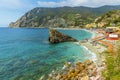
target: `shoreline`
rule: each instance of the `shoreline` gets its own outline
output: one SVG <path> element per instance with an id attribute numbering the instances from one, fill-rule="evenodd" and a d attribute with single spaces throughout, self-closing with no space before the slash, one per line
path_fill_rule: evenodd
<path id="1" fill-rule="evenodd" d="M 85 42 L 87 43 L 79 43 L 86 48 L 86 49 L 90 51 L 94 58 L 94 56 L 96 56 L 94 61 L 94 59 L 92 59 L 96 65 L 98 70 L 98 76 L 100 76 L 100 78 L 104 79 L 101 74 L 101 71 L 104 70 L 106 65 L 105 64 L 105 58 L 101 53 L 105 51 L 106 50 L 108 49 L 102 45 L 98 44 L 94 46 L 95 45 L 93 45 L 89 42 Z M 96 34 L 94 30 L 94 33 L 92 30 L 92 32 L 88 30 L 85 30 L 92 33 L 93 34 L 92 38 L 96 37 L 94 36 L 100 36 Z"/>
<path id="2" fill-rule="evenodd" d="M 56 29 L 60 30 L 58 29 L 67 30 L 82 30 L 80 29 L 84 30 L 81 28 L 54 28 L 52 29 Z"/>
<path id="3" fill-rule="evenodd" d="M 88 49 L 90 48 L 87 47 L 82 45 L 83 48 L 86 49 L 87 52 L 93 56 L 89 59 L 94 62 L 98 59 L 95 53 Z"/>
<path id="4" fill-rule="evenodd" d="M 81 79 L 85 80 L 83 79 L 88 80 L 96 80 L 98 79 L 103 80 L 103 77 L 101 76 L 101 72 L 105 67 L 105 65 L 102 60 L 103 60 L 100 55 L 100 53 L 104 51 L 106 48 L 103 46 L 99 44 L 100 46 L 100 48 L 97 48 L 97 46 L 93 46 L 90 42 L 81 43 L 79 42 L 75 42 L 75 44 L 77 44 L 81 46 L 82 44 L 82 46 L 88 53 L 92 55 L 93 56 L 89 59 L 87 59 L 83 62 L 79 61 L 74 63 L 75 64 L 68 62 L 63 66 L 63 67 L 60 72 L 54 71 L 51 72 L 48 76 L 48 80 L 52 80 L 67 79 Z M 92 35 L 92 39 L 95 35 L 95 32 L 92 32 L 88 30 L 82 29 L 88 32 L 92 33 L 93 37 Z M 86 65 L 84 70 L 84 68 L 81 69 L 82 65 Z M 82 69 L 82 72 L 79 73 L 75 72 L 80 70 L 81 71 Z M 42 80 L 43 77 L 41 77 L 40 80 Z M 79 68 L 80 69 L 77 69 L 77 65 Z M 82 75 L 83 74 L 85 75 Z"/>
<path id="5" fill-rule="evenodd" d="M 45 28 L 49 29 L 49 27 L 5 27 L 6 28 L 31 28 L 40 29 L 38 28 L 42 29 L 40 28 Z M 54 29 L 58 29 L 69 30 L 80 30 L 84 28 L 52 28 Z M 4 27 L 0 27 L 3 28 L 4 28 Z"/>
<path id="6" fill-rule="evenodd" d="M 102 55 L 100 54 L 106 50 L 108 49 L 104 46 L 100 44 L 94 45 L 89 42 L 84 42 L 86 43 L 78 43 L 83 46 L 93 54 L 93 56 L 96 56 L 97 60 L 96 58 L 97 63 L 100 59 L 101 60 Z M 96 36 L 102 35 L 100 34 L 96 34 L 95 31 L 85 30 L 91 33 L 93 34 L 91 35 L 93 35 L 91 39 L 95 37 Z"/>
<path id="7" fill-rule="evenodd" d="M 84 43 L 77 42 L 78 45 L 82 45 L 82 47 L 88 51 L 92 56 L 90 60 L 89 58 L 89 60 L 93 61 L 96 66 L 97 72 L 97 77 L 95 78 L 94 76 L 93 79 L 89 79 L 89 80 L 93 80 L 96 79 L 94 80 L 98 79 L 102 80 L 100 79 L 104 80 L 104 78 L 101 74 L 101 73 L 105 68 L 106 67 L 105 62 L 105 58 L 102 54 L 101 56 L 102 51 L 103 53 L 106 49 L 107 51 L 107 48 L 100 44 L 97 44 L 97 46 L 92 45 L 88 40 L 88 42 L 84 42 Z M 94 30 L 94 31 L 83 29 L 84 30 L 88 32 L 92 33 L 92 35 L 91 39 L 97 36 L 101 35 L 100 33 L 99 35 L 95 33 L 97 32 Z M 87 78 L 86 80 L 88 80 Z M 98 78 L 98 76 L 99 76 L 99 77 Z"/>

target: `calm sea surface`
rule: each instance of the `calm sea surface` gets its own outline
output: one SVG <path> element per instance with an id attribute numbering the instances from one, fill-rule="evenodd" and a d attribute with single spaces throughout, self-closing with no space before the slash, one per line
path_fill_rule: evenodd
<path id="1" fill-rule="evenodd" d="M 85 49 L 83 47 L 76 44 L 72 42 L 67 42 L 56 44 L 49 44 L 48 39 L 48 29 L 41 29 L 23 28 L 0 28 L 0 80 L 38 80 L 42 75 L 50 73 L 53 70 L 55 70 L 60 68 L 67 62 L 83 61 L 90 58 L 92 55 Z M 71 36 L 79 40 L 83 40 L 87 38 L 91 38 L 92 34 L 83 30 L 58 30 L 61 32 Z"/>

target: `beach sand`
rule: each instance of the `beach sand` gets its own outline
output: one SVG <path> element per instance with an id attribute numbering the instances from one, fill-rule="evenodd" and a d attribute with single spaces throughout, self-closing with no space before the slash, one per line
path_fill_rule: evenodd
<path id="1" fill-rule="evenodd" d="M 89 50 L 94 53 L 95 53 L 95 54 L 98 58 L 100 54 L 101 53 L 106 50 L 107 50 L 107 48 L 99 44 L 98 44 L 95 46 L 90 43 L 91 42 L 87 42 L 85 43 L 80 43 L 80 45 L 82 45 L 86 47 L 87 49 L 88 47 L 88 51 Z"/>
<path id="2" fill-rule="evenodd" d="M 97 61 L 97 62 L 104 58 L 104 56 L 100 54 L 103 54 L 101 53 L 107 50 L 107 47 L 106 47 L 102 45 L 97 43 L 96 45 L 91 44 L 91 39 L 87 42 L 83 43 L 79 42 L 79 44 L 84 46 L 85 47 L 95 55 L 96 55 Z M 97 30 L 87 30 L 85 31 L 91 32 L 93 36 L 92 37 L 92 38 L 96 37 L 103 36 L 103 34 L 97 32 Z"/>
<path id="3" fill-rule="evenodd" d="M 104 46 L 100 44 L 98 44 L 94 45 L 90 43 L 91 41 L 92 40 L 89 41 L 84 43 L 80 43 L 79 41 L 79 44 L 84 46 L 86 48 L 93 54 L 93 58 L 97 58 L 95 59 L 93 59 L 93 60 L 97 67 L 97 74 L 99 75 L 96 75 L 101 77 L 99 78 L 103 78 L 99 80 L 104 80 L 104 79 L 101 75 L 101 71 L 105 69 L 105 56 L 101 53 L 107 50 L 108 49 Z M 96 34 L 96 31 L 92 31 L 93 37 L 92 38 L 96 37 L 97 36 L 98 37 L 102 35 L 103 34 Z M 91 32 L 91 31 L 90 30 L 90 32 Z M 94 57 L 95 56 L 97 57 Z M 94 80 L 94 79 L 93 78 L 93 80 Z M 96 79 L 95 78 L 95 80 L 96 80 Z"/>

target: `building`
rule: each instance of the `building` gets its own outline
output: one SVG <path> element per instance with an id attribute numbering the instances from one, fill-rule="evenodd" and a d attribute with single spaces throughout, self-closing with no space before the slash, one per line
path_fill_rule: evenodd
<path id="1" fill-rule="evenodd" d="M 112 33 L 110 34 L 108 34 L 107 40 L 118 40 L 119 38 L 118 34 Z"/>

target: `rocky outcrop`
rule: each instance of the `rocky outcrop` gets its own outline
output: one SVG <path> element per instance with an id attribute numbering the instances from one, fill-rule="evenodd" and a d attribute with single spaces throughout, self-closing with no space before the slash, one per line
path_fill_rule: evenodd
<path id="1" fill-rule="evenodd" d="M 105 68 L 101 67 L 98 67 L 95 63 L 95 62 L 88 60 L 87 60 L 83 62 L 69 63 L 71 62 L 66 63 L 60 71 L 54 70 L 48 75 L 48 80 L 104 80 L 104 79 L 101 74 L 101 71 Z"/>
<path id="2" fill-rule="evenodd" d="M 71 41 L 76 42 L 77 40 L 67 35 L 63 34 L 58 31 L 53 29 L 49 29 L 49 42 L 52 43 L 57 43 Z"/>

